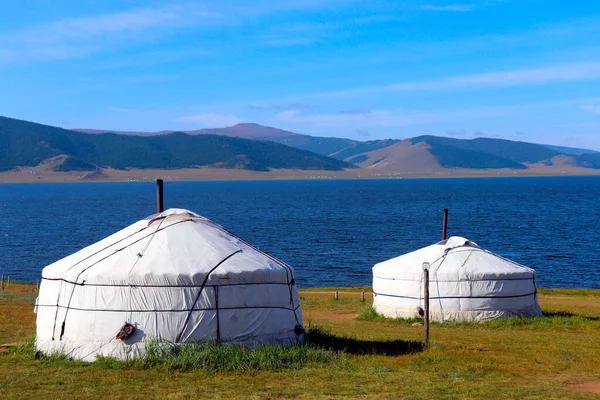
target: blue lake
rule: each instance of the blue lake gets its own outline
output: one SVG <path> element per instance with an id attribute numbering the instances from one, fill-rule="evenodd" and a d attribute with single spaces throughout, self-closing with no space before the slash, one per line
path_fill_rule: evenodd
<path id="1" fill-rule="evenodd" d="M 527 178 L 343 180 L 203 182 L 165 182 L 165 207 L 186 208 L 207 217 L 267 252 L 291 264 L 296 270 L 297 282 L 300 287 L 370 285 L 373 264 L 436 242 L 441 239 L 442 209 L 450 209 L 448 234 L 463 236 L 496 253 L 536 269 L 540 286 L 600 288 L 600 177 L 533 177 Z M 9 274 L 13 280 L 33 282 L 40 278 L 43 267 L 155 212 L 155 183 L 12 184 L 0 184 L 0 273 Z"/>

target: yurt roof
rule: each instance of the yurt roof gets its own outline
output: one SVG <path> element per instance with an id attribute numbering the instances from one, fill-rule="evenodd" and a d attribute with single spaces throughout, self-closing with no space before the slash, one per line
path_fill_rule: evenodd
<path id="1" fill-rule="evenodd" d="M 423 263 L 430 263 L 430 274 L 433 278 L 438 280 L 459 278 L 464 280 L 491 279 L 518 279 L 531 278 L 535 271 L 484 249 L 465 238 L 456 236 L 443 241 L 377 264 L 373 268 L 374 276 L 385 279 L 412 279 L 419 280 L 422 275 Z"/>
<path id="2" fill-rule="evenodd" d="M 280 261 L 271 257 L 245 242 L 210 220 L 190 211 L 181 209 L 170 209 L 139 221 L 102 240 L 56 262 L 43 269 L 42 275 L 44 279 L 58 279 L 87 284 L 115 284 L 190 285 L 199 284 L 215 266 L 219 266 L 218 273 L 210 275 L 211 280 L 221 280 L 230 283 L 242 282 L 247 283 L 268 280 L 276 280 L 283 275 L 283 280 L 287 281 L 287 274 L 292 273 L 291 267 Z"/>

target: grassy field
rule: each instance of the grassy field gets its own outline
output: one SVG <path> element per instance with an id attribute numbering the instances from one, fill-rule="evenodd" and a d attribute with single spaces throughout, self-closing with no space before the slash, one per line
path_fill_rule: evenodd
<path id="1" fill-rule="evenodd" d="M 430 348 L 421 349 L 422 327 L 413 325 L 415 321 L 398 321 L 379 318 L 370 311 L 370 293 L 365 303 L 360 301 L 360 289 L 339 288 L 339 301 L 334 301 L 332 289 L 301 290 L 305 324 L 309 329 L 309 341 L 317 350 L 306 354 L 308 362 L 218 373 L 212 368 L 176 368 L 166 363 L 118 363 L 107 361 L 89 364 L 60 359 L 34 359 L 31 351 L 23 347 L 0 347 L 0 398 L 107 398 L 124 397 L 128 399 L 164 398 L 169 399 L 204 398 L 251 399 L 303 399 L 351 397 L 355 398 L 460 399 L 600 399 L 600 290 L 540 290 L 540 302 L 547 318 L 502 320 L 485 323 L 452 323 L 432 325 Z M 0 344 L 23 343 L 32 338 L 36 327 L 33 306 L 36 295 L 34 286 L 14 285 L 0 293 Z"/>

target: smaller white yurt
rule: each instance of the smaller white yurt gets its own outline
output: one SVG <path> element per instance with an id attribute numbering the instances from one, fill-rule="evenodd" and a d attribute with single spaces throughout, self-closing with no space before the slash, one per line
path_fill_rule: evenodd
<path id="1" fill-rule="evenodd" d="M 499 256 L 483 249 L 473 242 L 461 237 L 452 237 L 447 240 L 377 264 L 373 268 L 374 309 L 378 313 L 390 318 L 409 318 L 419 316 L 419 309 L 423 307 L 423 263 L 429 263 L 430 319 L 437 321 L 477 321 L 502 317 L 517 316 L 542 316 L 538 303 L 535 271 Z"/>
<path id="2" fill-rule="evenodd" d="M 143 356 L 148 340 L 175 343 L 209 340 L 221 343 L 292 345 L 303 339 L 303 321 L 293 270 L 290 266 L 260 251 L 209 220 L 187 210 L 171 209 L 139 221 L 108 237 L 44 268 L 39 295 L 36 305 L 37 317 L 36 349 L 44 353 L 60 352 L 76 359 L 93 361 L 99 354 L 124 359 Z"/>

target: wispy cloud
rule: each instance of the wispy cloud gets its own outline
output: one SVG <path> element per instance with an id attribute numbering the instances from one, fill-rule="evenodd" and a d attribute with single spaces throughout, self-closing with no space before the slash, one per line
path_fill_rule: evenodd
<path id="1" fill-rule="evenodd" d="M 347 132 L 367 131 L 378 136 L 383 132 L 395 132 L 409 129 L 419 131 L 419 129 L 435 126 L 439 133 L 440 125 L 453 126 L 459 125 L 458 127 L 445 129 L 448 136 L 472 136 L 471 131 L 464 130 L 461 125 L 467 122 L 476 136 L 481 136 L 479 124 L 483 121 L 509 121 L 514 118 L 519 120 L 523 116 L 539 115 L 567 108 L 571 109 L 595 102 L 597 98 L 574 98 L 562 100 L 539 102 L 524 104 L 513 104 L 436 110 L 378 109 L 359 108 L 335 113 L 314 113 L 309 111 L 289 110 L 276 113 L 265 121 L 271 124 L 307 132 L 317 132 L 326 128 L 334 131 Z M 523 129 L 519 127 L 511 127 L 512 132 L 521 132 L 507 135 L 503 133 L 504 137 L 518 138 L 522 136 Z"/>
<path id="2" fill-rule="evenodd" d="M 310 104 L 298 103 L 288 103 L 290 104 L 272 105 L 249 105 L 247 109 L 258 111 L 271 111 L 276 110 L 274 111 L 293 110 L 308 110 L 316 108 L 316 106 Z"/>
<path id="3" fill-rule="evenodd" d="M 139 112 L 138 110 L 129 108 L 122 108 L 114 107 L 110 107 L 110 110 L 115 111 L 122 113 L 135 113 Z"/>
<path id="4" fill-rule="evenodd" d="M 265 40 L 263 43 L 268 46 L 275 47 L 285 47 L 303 45 L 308 45 L 314 43 L 313 39 L 307 38 L 282 38 L 278 39 L 273 39 Z"/>
<path id="5" fill-rule="evenodd" d="M 584 105 L 580 107 L 581 109 L 595 113 L 600 113 L 600 105 Z"/>
<path id="6" fill-rule="evenodd" d="M 137 43 L 147 37 L 140 32 L 147 33 L 156 30 L 164 31 L 166 29 L 191 25 L 203 20 L 220 18 L 218 14 L 206 11 L 202 6 L 187 4 L 185 5 L 173 5 L 156 8 L 142 8 L 119 12 L 65 19 L 31 27 L 0 36 L 0 62 L 39 61 L 78 58 L 127 44 Z"/>
<path id="7" fill-rule="evenodd" d="M 183 116 L 175 119 L 175 122 L 186 123 L 193 123 L 202 127 L 221 127 L 234 125 L 243 122 L 243 120 L 234 115 L 230 115 L 211 113 L 202 114 L 187 116 Z"/>
<path id="8" fill-rule="evenodd" d="M 403 126 L 409 125 L 413 123 L 409 116 L 403 115 L 402 113 L 386 110 L 373 110 L 368 113 L 338 113 L 304 114 L 297 110 L 290 110 L 281 112 L 275 115 L 274 120 L 281 122 L 288 123 L 317 124 L 325 126 L 345 126 L 350 125 L 363 126 L 367 125 L 372 126 L 386 127 Z"/>
<path id="9" fill-rule="evenodd" d="M 438 6 L 436 5 L 424 5 L 420 8 L 423 10 L 430 11 L 455 12 L 464 12 L 472 10 L 475 6 L 471 4 L 453 4 L 451 5 Z"/>
<path id="10" fill-rule="evenodd" d="M 390 92 L 433 91 L 438 91 L 488 88 L 493 87 L 526 86 L 592 80 L 600 79 L 600 61 L 534 68 L 454 76 L 429 80 L 403 82 L 384 85 L 335 91 L 313 95 L 317 97 L 334 97 L 363 95 Z"/>
<path id="11" fill-rule="evenodd" d="M 153 7 L 131 9 L 124 11 L 62 19 L 6 33 L 0 35 L 0 65 L 28 62 L 49 61 L 83 58 L 100 53 L 106 53 L 141 43 L 151 43 L 169 33 L 181 33 L 181 28 L 207 28 L 242 23 L 257 16 L 281 12 L 316 9 L 343 4 L 349 0 L 303 0 L 292 2 L 283 1 L 276 4 L 270 1 L 257 0 L 249 5 L 225 1 L 218 3 L 189 0 L 182 0 L 177 3 Z M 273 37 L 268 46 L 286 46 L 306 44 L 313 40 L 309 37 L 291 37 Z M 296 33 L 299 34 L 315 28 L 307 25 L 297 27 Z"/>
<path id="12" fill-rule="evenodd" d="M 286 25 L 278 28 L 279 30 L 285 32 L 319 32 L 329 30 L 335 27 L 331 24 L 317 23 L 300 23 L 296 24 Z"/>
<path id="13" fill-rule="evenodd" d="M 355 108 L 353 109 L 346 110 L 341 112 L 341 114 L 354 115 L 361 115 L 365 116 L 370 114 L 374 111 L 368 108 Z"/>
<path id="14" fill-rule="evenodd" d="M 268 33 L 258 38 L 259 45 L 265 46 L 276 47 L 308 45 L 324 39 L 331 36 L 336 27 L 332 24 L 314 23 L 299 23 L 288 25 L 279 25 L 271 28 Z"/>

